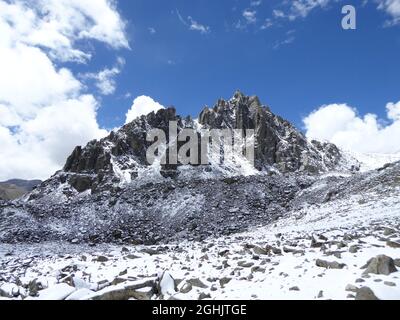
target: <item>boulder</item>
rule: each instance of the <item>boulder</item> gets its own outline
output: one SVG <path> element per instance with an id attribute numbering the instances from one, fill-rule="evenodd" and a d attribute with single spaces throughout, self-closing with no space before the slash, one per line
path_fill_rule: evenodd
<path id="1" fill-rule="evenodd" d="M 208 286 L 204 284 L 201 280 L 197 278 L 193 278 L 193 279 L 188 280 L 188 284 L 189 282 L 192 286 L 202 288 L 208 288 Z"/>
<path id="2" fill-rule="evenodd" d="M 391 241 L 387 241 L 386 245 L 389 247 L 394 248 L 400 248 L 400 244 L 399 242 Z"/>
<path id="3" fill-rule="evenodd" d="M 330 262 L 323 260 L 319 259 L 316 261 L 316 265 L 319 267 L 320 267 L 328 269 L 343 269 L 346 265 L 341 263 L 335 262 L 337 261 L 331 262 Z"/>
<path id="4" fill-rule="evenodd" d="M 0 297 L 11 298 L 19 297 L 20 291 L 19 287 L 15 284 L 11 283 L 6 283 L 0 286 Z"/>
<path id="5" fill-rule="evenodd" d="M 238 264 L 239 267 L 246 268 L 250 268 L 255 265 L 254 264 L 253 262 L 239 261 Z"/>
<path id="6" fill-rule="evenodd" d="M 193 288 L 193 287 L 189 282 L 185 282 L 181 287 L 180 285 L 179 292 L 185 294 L 186 294 L 190 292 Z"/>
<path id="7" fill-rule="evenodd" d="M 83 289 L 79 289 L 71 294 L 64 300 L 70 301 L 85 300 L 85 297 L 88 297 L 94 294 L 95 292 L 86 288 L 81 288 Z"/>
<path id="8" fill-rule="evenodd" d="M 158 292 L 164 296 L 168 295 L 172 295 L 176 293 L 177 289 L 176 291 L 175 281 L 174 279 L 168 271 L 165 271 L 160 278 L 158 288 Z"/>
<path id="9" fill-rule="evenodd" d="M 131 299 L 144 300 L 149 300 L 154 291 L 155 285 L 155 280 L 139 280 L 135 281 L 107 287 L 95 293 L 91 296 L 86 297 L 89 300 L 127 300 Z"/>
<path id="10" fill-rule="evenodd" d="M 356 295 L 355 300 L 379 300 L 375 295 L 373 291 L 368 287 L 363 287 L 359 289 L 358 288 Z"/>
<path id="11" fill-rule="evenodd" d="M 358 287 L 355 286 L 351 284 L 350 284 L 346 286 L 345 291 L 353 292 L 357 292 L 358 291 Z"/>
<path id="12" fill-rule="evenodd" d="M 77 290 L 73 287 L 65 283 L 60 283 L 39 292 L 39 295 L 38 299 L 41 300 L 63 300 L 69 296 L 74 292 Z"/>
<path id="13" fill-rule="evenodd" d="M 258 246 L 254 246 L 253 250 L 256 255 L 268 255 L 268 251 L 264 248 L 262 248 Z"/>
<path id="14" fill-rule="evenodd" d="M 361 269 L 366 269 L 363 273 L 364 275 L 372 273 L 373 274 L 377 274 L 388 275 L 392 273 L 397 271 L 395 264 L 393 259 L 385 255 L 380 255 L 376 257 L 371 259 L 367 262 L 367 264 Z"/>

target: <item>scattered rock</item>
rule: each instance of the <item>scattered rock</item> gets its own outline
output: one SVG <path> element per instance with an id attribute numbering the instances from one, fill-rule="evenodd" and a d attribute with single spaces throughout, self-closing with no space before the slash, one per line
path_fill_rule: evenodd
<path id="1" fill-rule="evenodd" d="M 34 297 L 36 297 L 37 296 L 39 291 L 43 289 L 43 287 L 41 283 L 35 279 L 31 281 L 30 281 L 28 285 L 28 288 L 29 296 Z"/>
<path id="2" fill-rule="evenodd" d="M 193 279 L 188 280 L 188 284 L 189 282 L 192 286 L 202 288 L 204 289 L 209 287 L 208 286 L 204 284 L 201 280 L 197 278 L 193 278 Z"/>
<path id="3" fill-rule="evenodd" d="M 396 286 L 396 283 L 387 281 L 386 281 L 383 283 L 387 286 L 394 287 Z"/>
<path id="4" fill-rule="evenodd" d="M 103 256 L 98 256 L 95 260 L 95 261 L 100 262 L 106 262 L 110 260 L 106 257 L 104 256 Z"/>
<path id="5" fill-rule="evenodd" d="M 128 300 L 132 298 L 140 300 L 149 300 L 152 294 L 155 287 L 155 283 L 154 280 L 141 280 L 139 281 L 121 284 L 114 286 L 107 287 L 95 293 L 87 298 L 91 300 Z"/>
<path id="6" fill-rule="evenodd" d="M 303 250 L 299 250 L 294 248 L 284 247 L 283 250 L 283 252 L 288 253 L 299 254 L 303 254 L 306 252 Z"/>
<path id="7" fill-rule="evenodd" d="M 387 241 L 386 244 L 388 246 L 392 248 L 400 248 L 400 243 L 398 242 L 391 241 Z"/>
<path id="8" fill-rule="evenodd" d="M 276 255 L 280 255 L 282 254 L 282 250 L 278 248 L 270 246 L 267 246 L 266 249 L 269 252 L 271 252 Z"/>
<path id="9" fill-rule="evenodd" d="M 328 269 L 342 269 L 347 265 L 339 263 L 335 261 L 334 262 L 330 262 L 319 259 L 316 261 L 316 265 L 319 267 L 320 267 Z"/>
<path id="10" fill-rule="evenodd" d="M 20 291 L 18 286 L 15 284 L 10 283 L 6 283 L 6 284 L 1 285 L 0 290 L 0 297 L 10 298 L 14 298 L 19 296 Z"/>
<path id="11" fill-rule="evenodd" d="M 165 271 L 162 275 L 159 281 L 158 290 L 158 292 L 165 296 L 166 295 L 173 295 L 177 290 L 176 291 L 175 281 L 174 279 L 169 272 Z"/>
<path id="12" fill-rule="evenodd" d="M 39 295 L 38 299 L 43 300 L 63 300 L 69 296 L 74 292 L 77 290 L 75 288 L 64 283 L 60 283 L 62 284 L 57 284 L 47 289 L 45 289 L 39 292 Z"/>
<path id="13" fill-rule="evenodd" d="M 254 264 L 253 262 L 239 261 L 238 264 L 239 267 L 245 268 L 249 268 L 255 265 Z"/>
<path id="14" fill-rule="evenodd" d="M 371 259 L 367 262 L 367 264 L 361 269 L 367 269 L 362 273 L 365 274 L 370 274 L 368 273 L 377 274 L 388 275 L 392 273 L 397 271 L 393 259 L 385 255 L 380 255 L 376 257 Z"/>
<path id="15" fill-rule="evenodd" d="M 389 228 L 385 228 L 383 233 L 385 237 L 386 236 L 389 236 L 396 233 L 397 232 L 393 229 Z"/>
<path id="16" fill-rule="evenodd" d="M 180 291 L 180 293 L 186 294 L 190 292 L 193 288 L 192 284 L 188 282 L 185 282 L 181 287 L 179 291 Z"/>
<path id="17" fill-rule="evenodd" d="M 259 266 L 255 266 L 251 268 L 251 272 L 254 273 L 258 272 L 263 273 L 265 273 L 265 268 L 263 268 Z"/>
<path id="18" fill-rule="evenodd" d="M 268 251 L 265 249 L 258 246 L 255 246 L 253 249 L 254 253 L 257 255 L 268 255 Z"/>
<path id="19" fill-rule="evenodd" d="M 357 292 L 358 291 L 358 287 L 355 286 L 351 284 L 350 284 L 346 286 L 345 291 L 353 292 Z"/>
<path id="20" fill-rule="evenodd" d="M 198 300 L 211 299 L 211 295 L 209 294 L 201 293 L 199 296 Z"/>
<path id="21" fill-rule="evenodd" d="M 223 287 L 227 284 L 232 280 L 232 278 L 226 277 L 225 277 L 219 280 L 219 282 L 221 287 Z"/>
<path id="22" fill-rule="evenodd" d="M 293 287 L 292 287 L 288 290 L 291 291 L 300 291 L 299 287 L 295 286 Z"/>
<path id="23" fill-rule="evenodd" d="M 137 259 L 141 258 L 132 254 L 128 254 L 127 256 L 126 254 L 126 259 L 135 260 L 133 259 Z"/>
<path id="24" fill-rule="evenodd" d="M 363 287 L 359 289 L 358 288 L 355 299 L 358 300 L 379 300 L 375 295 L 373 291 L 368 287 Z"/>
<path id="25" fill-rule="evenodd" d="M 359 248 L 357 245 L 352 245 L 351 247 L 350 245 L 349 252 L 353 254 L 354 254 L 358 252 Z"/>
<path id="26" fill-rule="evenodd" d="M 161 254 L 161 252 L 155 249 L 149 248 L 145 248 L 140 251 L 143 253 L 144 253 L 148 254 L 152 256 L 152 255 L 156 255 Z"/>
<path id="27" fill-rule="evenodd" d="M 92 296 L 95 292 L 91 290 L 84 288 L 80 289 L 78 289 L 78 290 L 74 292 L 65 299 L 66 300 L 70 301 L 75 300 L 81 300 L 86 298 L 84 297 Z"/>

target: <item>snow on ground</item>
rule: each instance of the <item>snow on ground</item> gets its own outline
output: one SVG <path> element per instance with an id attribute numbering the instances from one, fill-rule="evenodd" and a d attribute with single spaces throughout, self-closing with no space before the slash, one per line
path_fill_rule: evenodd
<path id="1" fill-rule="evenodd" d="M 346 151 L 343 151 L 344 155 L 350 159 L 352 158 L 357 160 L 361 166 L 361 172 L 366 172 L 372 170 L 380 168 L 389 163 L 393 163 L 399 161 L 400 161 L 400 153 L 390 154 L 367 153 L 362 153 Z"/>
<path id="2" fill-rule="evenodd" d="M 359 289 L 363 287 L 369 287 L 378 299 L 400 299 L 400 274 L 394 263 L 400 271 L 400 190 L 384 198 L 376 194 L 351 197 L 289 213 L 286 217 L 269 226 L 256 228 L 245 233 L 199 242 L 186 242 L 162 246 L 130 246 L 122 247 L 107 245 L 92 247 L 53 243 L 33 246 L 23 245 L 0 245 L 0 296 L 16 299 L 121 299 L 227 299 L 345 299 L 366 298 Z M 380 271 L 392 268 L 389 275 L 369 273 L 364 275 L 365 269 L 361 269 L 370 259 L 380 255 L 387 255 L 386 264 L 379 267 Z"/>

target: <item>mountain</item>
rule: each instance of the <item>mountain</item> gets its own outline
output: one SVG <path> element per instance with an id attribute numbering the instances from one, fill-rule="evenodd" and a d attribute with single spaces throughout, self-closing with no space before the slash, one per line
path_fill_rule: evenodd
<path id="1" fill-rule="evenodd" d="M 0 242 L 36 242 L 58 240 L 92 243 L 106 242 L 144 244 L 186 240 L 198 240 L 241 232 L 253 227 L 272 223 L 287 214 L 311 205 L 317 205 L 347 197 L 349 192 L 360 195 L 379 188 L 381 181 L 386 181 L 387 188 L 396 188 L 398 181 L 399 165 L 387 166 L 378 170 L 360 173 L 360 163 L 330 143 L 311 142 L 289 122 L 274 114 L 269 107 L 262 105 L 257 97 L 252 97 L 236 92 L 231 100 L 220 99 L 213 108 L 204 108 L 197 120 L 178 116 L 174 108 L 169 108 L 138 118 L 102 140 L 89 142 L 85 147 L 77 147 L 68 158 L 63 169 L 30 193 L 24 200 L 12 203 L 0 202 Z M 211 162 L 207 165 L 147 164 L 146 150 L 152 144 L 145 139 L 149 129 L 161 129 L 168 134 L 169 121 L 178 122 L 178 131 L 189 128 L 197 130 L 198 135 L 202 135 L 202 129 L 254 129 L 255 155 L 255 168 L 240 160 L 226 163 Z"/>
<path id="2" fill-rule="evenodd" d="M 9 180 L 4 182 L 0 182 L 0 200 L 14 200 L 33 190 L 36 186 L 37 186 L 42 182 L 39 180 L 26 180 L 12 179 L 14 180 Z"/>
<path id="3" fill-rule="evenodd" d="M 256 97 L 248 97 L 238 92 L 229 101 L 219 100 L 213 108 L 205 108 L 197 119 L 181 118 L 172 107 L 139 118 L 99 141 L 92 141 L 84 147 L 76 147 L 67 160 L 63 169 L 18 200 L 0 202 L 0 299 L 128 300 L 261 299 L 396 299 L 398 295 L 400 262 L 396 253 L 400 245 L 400 164 L 398 155 L 362 155 L 340 150 L 333 144 L 307 140 L 293 125 L 275 114 Z M 177 121 L 177 131 L 195 129 L 194 137 L 203 138 L 205 129 L 246 129 L 246 135 L 254 146 L 255 167 L 240 153 L 232 159 L 217 148 L 217 156 L 224 155 L 224 163 L 210 157 L 206 165 L 178 165 L 168 162 L 147 164 L 146 152 L 151 143 L 145 138 L 149 130 L 158 128 L 168 133 L 169 121 Z M 32 187 L 35 183 L 9 181 L 23 188 Z M 169 155 L 170 150 L 165 146 L 158 155 Z M 212 154 L 211 149 L 202 147 L 198 152 Z M 174 146 L 175 138 L 167 134 L 168 142 Z"/>
<path id="4" fill-rule="evenodd" d="M 140 176 L 144 172 L 147 176 L 149 167 L 146 160 L 146 150 L 151 144 L 146 139 L 147 132 L 151 129 L 158 128 L 166 132 L 169 140 L 168 129 L 169 121 L 178 121 L 178 132 L 186 128 L 197 129 L 201 128 L 212 129 L 255 129 L 255 168 L 261 171 L 267 171 L 276 170 L 282 173 L 299 172 L 310 174 L 317 174 L 337 169 L 351 171 L 356 171 L 358 166 L 349 166 L 345 168 L 347 164 L 339 149 L 333 144 L 314 141 L 308 142 L 305 136 L 287 121 L 278 116 L 274 115 L 268 107 L 262 105 L 257 97 L 248 97 L 237 91 L 230 101 L 219 100 L 213 109 L 205 108 L 201 113 L 196 121 L 189 117 L 183 118 L 177 115 L 174 107 L 162 110 L 137 119 L 102 140 L 90 142 L 85 148 L 77 147 L 67 160 L 62 175 L 62 180 L 66 181 L 78 191 L 82 192 L 90 189 L 94 192 L 105 185 L 107 189 L 111 183 L 119 183 L 130 182 Z M 210 172 L 217 174 L 223 172 L 223 175 L 243 175 L 243 168 L 226 168 L 208 165 L 196 169 L 208 176 Z M 160 167 L 160 173 L 165 176 L 177 176 L 181 174 L 179 166 L 168 165 Z"/>

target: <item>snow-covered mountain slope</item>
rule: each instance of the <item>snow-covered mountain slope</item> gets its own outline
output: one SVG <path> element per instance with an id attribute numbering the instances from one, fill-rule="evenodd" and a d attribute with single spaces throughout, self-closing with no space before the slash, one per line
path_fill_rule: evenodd
<path id="1" fill-rule="evenodd" d="M 49 243 L 41 245 L 1 245 L 0 250 L 0 295 L 15 299 L 151 299 L 276 299 L 400 299 L 400 185 L 383 195 L 375 191 L 334 200 L 324 204 L 307 205 L 301 210 L 291 211 L 275 223 L 262 227 L 255 227 L 244 233 L 208 239 L 201 242 L 184 241 L 162 246 L 124 246 L 100 245 L 96 247 L 58 243 Z"/>
<path id="2" fill-rule="evenodd" d="M 381 168 L 386 165 L 395 162 L 400 161 L 400 153 L 392 154 L 388 154 L 366 153 L 360 153 L 348 151 L 343 151 L 344 154 L 346 154 L 355 159 L 360 163 L 360 168 L 361 172 L 365 172 Z"/>

